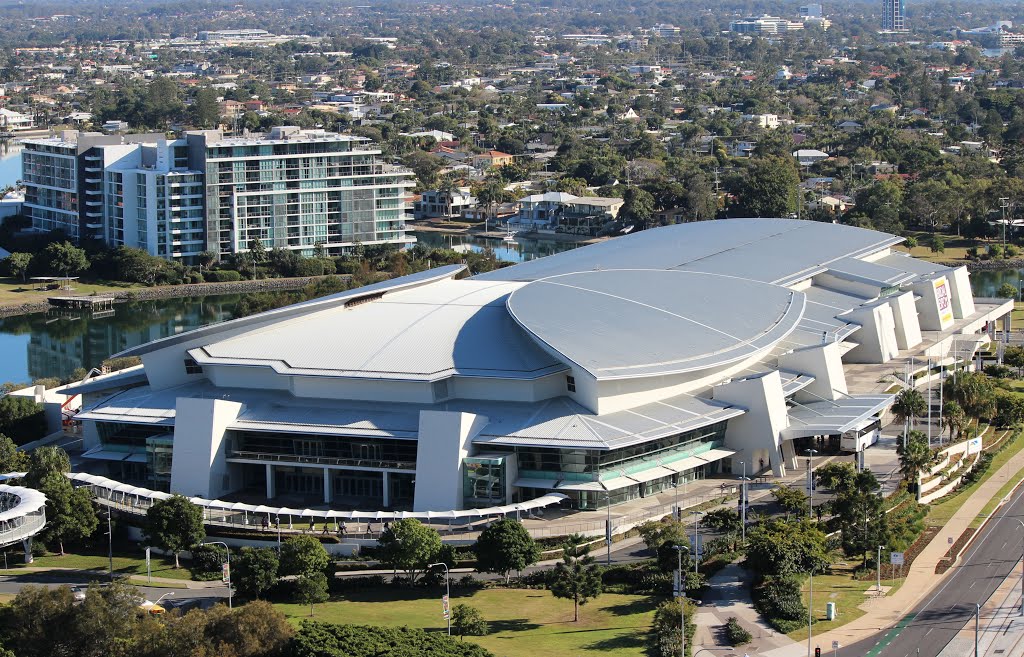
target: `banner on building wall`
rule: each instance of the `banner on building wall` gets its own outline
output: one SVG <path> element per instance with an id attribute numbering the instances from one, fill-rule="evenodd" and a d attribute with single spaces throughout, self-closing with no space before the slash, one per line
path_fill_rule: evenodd
<path id="1" fill-rule="evenodd" d="M 933 282 L 940 323 L 945 324 L 953 321 L 953 314 L 948 280 L 944 277 Z"/>

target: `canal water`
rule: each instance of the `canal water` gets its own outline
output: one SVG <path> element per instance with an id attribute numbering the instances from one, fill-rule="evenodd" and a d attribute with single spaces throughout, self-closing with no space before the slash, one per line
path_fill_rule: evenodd
<path id="1" fill-rule="evenodd" d="M 44 312 L 0 319 L 0 382 L 28 383 L 35 379 L 47 377 L 65 378 L 79 368 L 89 369 L 98 366 L 112 354 L 157 339 L 177 334 L 204 325 L 230 319 L 241 295 L 214 296 L 156 300 L 115 304 L 114 311 L 100 314 Z"/>
<path id="2" fill-rule="evenodd" d="M 571 242 L 539 240 L 516 237 L 514 244 L 498 239 L 485 239 L 472 236 L 447 234 L 433 231 L 415 231 L 414 234 L 419 244 L 429 247 L 471 251 L 481 253 L 488 249 L 492 250 L 498 260 L 517 263 L 523 262 L 579 247 L 579 243 Z"/>

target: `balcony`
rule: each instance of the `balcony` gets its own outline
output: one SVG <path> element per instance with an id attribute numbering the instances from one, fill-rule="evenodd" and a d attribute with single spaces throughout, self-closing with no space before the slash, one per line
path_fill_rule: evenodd
<path id="1" fill-rule="evenodd" d="M 236 450 L 232 450 L 226 455 L 230 459 L 237 459 L 252 460 L 270 463 L 292 463 L 386 470 L 398 470 L 410 472 L 415 472 L 416 462 L 408 462 L 374 459 L 356 459 L 322 456 L 271 453 Z"/>

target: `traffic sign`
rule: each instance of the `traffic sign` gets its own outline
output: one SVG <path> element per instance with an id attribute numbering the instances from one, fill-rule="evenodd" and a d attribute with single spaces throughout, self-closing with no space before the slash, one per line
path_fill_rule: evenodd
<path id="1" fill-rule="evenodd" d="M 890 552 L 890 564 L 897 566 L 904 566 L 904 552 Z"/>
<path id="2" fill-rule="evenodd" d="M 836 640 L 832 640 L 832 647 L 835 651 L 836 650 L 841 647 L 840 642 Z"/>

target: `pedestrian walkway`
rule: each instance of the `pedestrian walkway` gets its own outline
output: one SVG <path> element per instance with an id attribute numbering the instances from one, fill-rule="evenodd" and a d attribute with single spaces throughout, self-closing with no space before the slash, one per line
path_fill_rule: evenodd
<path id="1" fill-rule="evenodd" d="M 839 641 L 841 645 L 849 645 L 873 636 L 880 631 L 893 625 L 905 614 L 918 605 L 933 589 L 944 581 L 956 568 L 952 568 L 942 575 L 935 574 L 935 567 L 949 549 L 948 537 L 957 540 L 1004 484 L 1024 468 L 1024 451 L 1017 453 L 971 495 L 945 526 L 915 559 L 902 586 L 895 594 L 882 598 L 871 598 L 858 607 L 866 612 L 863 616 L 843 626 L 814 637 L 814 645 L 831 646 L 833 641 Z M 806 643 L 765 653 L 763 657 L 800 657 L 806 653 Z"/>
<path id="2" fill-rule="evenodd" d="M 80 574 L 94 576 L 97 581 L 105 581 L 109 580 L 110 575 L 108 570 L 66 568 L 58 567 L 37 567 L 27 566 L 8 570 L 0 577 L 7 578 L 15 578 L 22 575 L 53 572 L 57 573 Z M 131 584 L 144 585 L 150 581 L 155 585 L 170 585 L 190 589 L 198 589 L 221 588 L 225 586 L 220 580 L 201 581 L 153 576 L 151 580 L 145 575 L 132 573 L 127 575 L 137 579 Z M 126 577 L 124 573 L 117 573 L 117 577 Z M 142 582 L 137 580 L 147 580 Z"/>
<path id="3" fill-rule="evenodd" d="M 745 652 L 753 656 L 782 647 L 793 645 L 795 642 L 783 634 L 778 633 L 764 623 L 753 605 L 749 588 L 750 574 L 737 563 L 732 563 L 722 569 L 710 578 L 702 606 L 698 608 L 695 616 L 696 632 L 693 643 L 694 654 L 700 648 L 731 647 L 724 635 L 724 627 L 730 617 L 735 617 L 741 626 L 753 636 L 751 643 L 735 649 L 736 653 Z"/>

